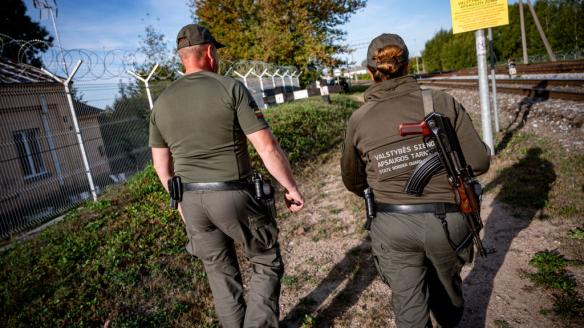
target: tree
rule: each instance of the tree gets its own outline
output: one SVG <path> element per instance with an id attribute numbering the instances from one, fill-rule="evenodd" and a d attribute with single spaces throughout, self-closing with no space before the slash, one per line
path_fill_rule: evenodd
<path id="1" fill-rule="evenodd" d="M 51 45 L 53 39 L 49 34 L 46 29 L 37 23 L 32 21 L 30 17 L 26 15 L 26 7 L 22 0 L 2 0 L 0 3 L 0 39 L 3 43 L 2 56 L 6 57 L 14 61 L 25 63 L 40 67 L 42 63 L 38 53 L 47 51 Z M 32 43 L 26 47 L 26 51 L 22 52 L 22 44 L 14 42 L 9 42 L 10 38 L 16 40 L 32 41 L 33 40 L 40 40 L 45 41 Z"/>
<path id="2" fill-rule="evenodd" d="M 149 105 L 144 85 L 141 81 L 135 80 L 129 83 L 119 83 L 119 94 L 114 101 L 113 105 L 107 107 L 105 112 L 100 117 L 100 126 L 112 172 L 116 174 L 134 172 L 143 168 L 149 158 L 148 153 L 148 120 L 150 113 Z M 150 88 L 154 100 L 160 94 L 171 81 L 176 79 L 179 66 L 175 58 L 168 50 L 165 36 L 152 25 L 147 25 L 143 35 L 139 35 L 140 43 L 138 50 L 138 58 L 144 60 L 142 64 L 134 63 L 134 70 L 143 77 L 149 73 L 157 62 L 159 66 L 150 83 Z"/>
<path id="3" fill-rule="evenodd" d="M 342 42 L 346 33 L 337 27 L 349 20 L 349 16 L 365 6 L 366 0 L 330 0 L 326 1 L 312 0 L 282 1 L 274 0 L 192 0 L 191 4 L 199 23 L 207 27 L 218 40 L 228 46 L 219 51 L 221 58 L 229 61 L 242 60 L 257 60 L 282 65 L 293 65 L 303 71 L 303 81 L 309 79 L 311 68 L 328 67 L 338 65 L 340 61 L 333 55 L 347 51 L 347 47 Z"/>
<path id="4" fill-rule="evenodd" d="M 584 46 L 584 6 L 584 0 L 541 0 L 534 4 L 535 10 L 554 52 L 558 53 L 572 53 L 579 52 Z M 476 65 L 474 34 L 469 32 L 453 35 L 451 31 L 441 30 L 430 40 L 426 44 L 423 53 L 423 57 L 426 68 L 429 72 L 457 69 Z M 519 10 L 518 4 L 509 5 L 509 25 L 493 28 L 494 50 L 499 61 L 505 61 L 510 58 L 522 59 L 522 49 L 520 33 Z M 546 51 L 529 10 L 526 5 L 524 9 L 527 45 L 530 56 L 546 56 Z"/>

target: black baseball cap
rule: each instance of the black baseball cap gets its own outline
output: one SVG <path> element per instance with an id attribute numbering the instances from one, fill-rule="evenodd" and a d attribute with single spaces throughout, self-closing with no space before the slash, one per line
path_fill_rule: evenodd
<path id="1" fill-rule="evenodd" d="M 197 24 L 189 24 L 181 28 L 177 36 L 177 50 L 184 47 L 198 45 L 200 44 L 213 43 L 217 49 L 225 47 L 224 45 L 215 40 L 215 39 L 207 29 Z M 187 43 L 180 44 L 180 39 L 186 39 Z"/>
<path id="2" fill-rule="evenodd" d="M 402 56 L 397 60 L 400 64 L 407 61 L 409 58 L 409 52 L 407 47 L 404 41 L 400 36 L 396 34 L 385 33 L 378 36 L 372 40 L 368 48 L 367 57 L 367 65 L 373 68 L 377 68 L 377 62 L 374 58 L 376 54 L 377 50 L 384 48 L 391 45 L 401 48 L 404 52 Z"/>

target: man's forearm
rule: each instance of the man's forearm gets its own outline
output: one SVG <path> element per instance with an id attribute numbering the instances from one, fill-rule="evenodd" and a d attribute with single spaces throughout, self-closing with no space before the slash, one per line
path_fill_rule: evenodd
<path id="1" fill-rule="evenodd" d="M 287 158 L 280 146 L 276 142 L 275 144 L 260 151 L 258 153 L 268 171 L 286 190 L 293 190 L 298 188 L 293 177 L 291 168 Z"/>
<path id="2" fill-rule="evenodd" d="M 164 188 L 168 192 L 167 182 L 174 174 L 172 166 L 172 161 L 170 151 L 166 148 L 152 148 L 153 166 Z"/>

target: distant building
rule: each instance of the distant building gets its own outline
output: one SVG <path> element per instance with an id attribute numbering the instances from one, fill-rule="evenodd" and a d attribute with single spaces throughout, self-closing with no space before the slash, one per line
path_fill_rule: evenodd
<path id="1" fill-rule="evenodd" d="M 0 56 L 0 233 L 3 237 L 17 230 L 33 225 L 41 217 L 51 216 L 47 213 L 56 213 L 89 196 L 88 182 L 63 85 L 38 68 L 13 62 Z M 75 101 L 74 105 L 91 169 L 93 176 L 109 176 L 110 170 L 98 119 L 103 110 Z"/>
<path id="2" fill-rule="evenodd" d="M 356 76 L 367 74 L 367 69 L 364 67 L 350 67 L 348 70 L 348 74 L 351 79 L 356 79 L 355 75 Z"/>

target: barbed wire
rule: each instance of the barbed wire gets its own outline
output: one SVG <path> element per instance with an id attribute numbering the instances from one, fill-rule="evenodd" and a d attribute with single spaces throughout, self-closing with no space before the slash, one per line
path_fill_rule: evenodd
<path id="1" fill-rule="evenodd" d="M 130 78 L 129 71 L 140 73 L 147 73 L 156 63 L 138 50 L 117 49 L 105 50 L 77 49 L 63 49 L 63 53 L 46 40 L 19 40 L 4 34 L 0 34 L 0 56 L 4 56 L 8 49 L 17 49 L 17 63 L 26 63 L 30 57 L 36 57 L 40 59 L 44 68 L 57 75 L 64 76 L 68 75 L 64 67 L 73 67 L 81 59 L 83 63 L 75 77 L 75 81 L 89 82 L 93 81 Z M 293 76 L 299 74 L 298 68 L 259 61 L 245 60 L 229 61 L 220 59 L 220 74 L 234 76 L 244 76 L 251 72 L 257 76 L 264 74 L 268 76 L 275 74 L 285 74 Z M 156 79 L 162 80 L 175 78 L 181 65 L 177 54 L 167 54 L 164 63 L 157 63 L 166 67 L 166 69 L 157 71 L 155 75 Z M 36 50 L 40 46 L 47 49 L 44 53 Z"/>

